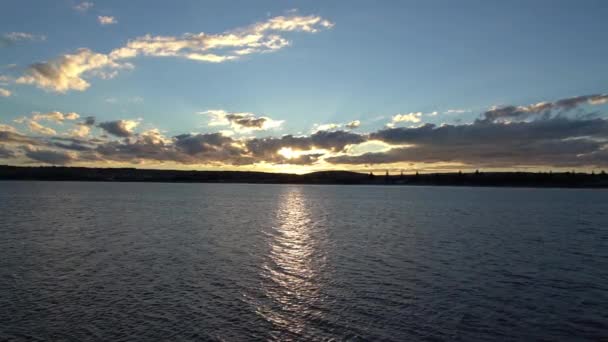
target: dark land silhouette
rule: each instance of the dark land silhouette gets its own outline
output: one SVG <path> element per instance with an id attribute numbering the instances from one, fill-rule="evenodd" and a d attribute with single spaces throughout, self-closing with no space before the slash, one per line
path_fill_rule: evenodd
<path id="1" fill-rule="evenodd" d="M 197 171 L 118 168 L 54 167 L 25 167 L 2 165 L 0 169 L 0 180 L 78 181 L 154 182 L 216 183 L 319 184 L 358 184 L 381 185 L 433 185 L 456 186 L 496 186 L 519 187 L 562 187 L 585 188 L 608 188 L 608 176 L 605 172 L 593 173 L 557 172 L 500 172 L 444 173 L 414 174 L 362 173 L 346 171 L 322 171 L 299 175 L 295 174 L 239 171 Z"/>

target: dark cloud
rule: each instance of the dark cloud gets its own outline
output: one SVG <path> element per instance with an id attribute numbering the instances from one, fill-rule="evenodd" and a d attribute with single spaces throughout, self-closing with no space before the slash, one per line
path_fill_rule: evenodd
<path id="1" fill-rule="evenodd" d="M 237 165 L 250 164 L 254 162 L 252 158 L 244 154 L 243 150 L 234 145 L 235 141 L 229 137 L 224 136 L 218 133 L 206 134 L 185 134 L 177 136 L 167 141 L 158 133 L 138 134 L 135 139 L 125 139 L 121 141 L 110 141 L 99 144 L 95 151 L 101 159 L 114 161 L 131 162 L 142 160 L 152 160 L 160 162 L 174 162 L 186 164 L 201 164 L 205 163 Z"/>
<path id="2" fill-rule="evenodd" d="M 309 150 L 313 148 L 325 149 L 336 152 L 342 151 L 348 145 L 362 143 L 367 139 L 363 136 L 358 134 L 345 131 L 319 131 L 309 136 L 299 137 L 288 135 L 277 138 L 270 137 L 266 138 L 255 138 L 246 142 L 247 149 L 255 156 L 265 159 L 277 158 L 276 154 L 278 150 L 289 147 L 296 150 Z"/>
<path id="3" fill-rule="evenodd" d="M 39 141 L 35 139 L 15 132 L 7 131 L 0 131 L 0 142 L 11 143 L 21 143 L 25 144 L 40 145 Z"/>
<path id="4" fill-rule="evenodd" d="M 4 145 L 0 145 L 0 159 L 7 159 L 16 157 L 16 155 L 15 151 Z"/>
<path id="5" fill-rule="evenodd" d="M 28 157 L 33 160 L 49 164 L 59 165 L 63 165 L 68 164 L 76 160 L 71 154 L 65 152 L 50 150 L 27 150 L 25 154 Z"/>
<path id="6" fill-rule="evenodd" d="M 85 144 L 73 143 L 68 144 L 60 142 L 56 142 L 52 144 L 52 145 L 59 148 L 76 151 L 92 151 L 94 148 Z"/>
<path id="7" fill-rule="evenodd" d="M 477 166 L 504 166 L 537 165 L 567 166 L 582 165 L 595 165 L 605 163 L 605 159 L 598 158 L 603 152 L 608 140 L 608 121 L 600 119 L 586 120 L 576 120 L 564 118 L 514 123 L 488 123 L 479 121 L 469 125 L 447 125 L 441 126 L 427 125 L 417 128 L 396 128 L 383 130 L 371 134 L 370 139 L 379 140 L 395 145 L 408 145 L 404 147 L 397 147 L 383 153 L 368 153 L 357 156 L 342 156 L 327 158 L 327 162 L 350 164 L 376 164 L 402 162 L 416 162 L 420 163 L 449 162 L 462 163 Z"/>
<path id="8" fill-rule="evenodd" d="M 178 149 L 190 155 L 205 153 L 225 147 L 233 142 L 232 138 L 223 135 L 219 133 L 214 133 L 210 134 L 186 134 L 175 136 L 175 144 Z"/>
<path id="9" fill-rule="evenodd" d="M 66 164 L 78 161 L 101 161 L 131 163 L 150 161 L 184 164 L 223 165 L 251 165 L 257 163 L 310 165 L 322 160 L 336 164 L 439 163 L 455 163 L 479 167 L 558 166 L 568 167 L 585 166 L 608 166 L 608 121 L 596 112 L 583 113 L 582 108 L 574 115 L 561 115 L 585 103 L 593 105 L 608 102 L 608 95 L 588 95 L 525 106 L 507 106 L 487 111 L 471 124 L 436 125 L 428 124 L 413 128 L 404 127 L 383 129 L 365 135 L 341 130 L 321 130 L 306 136 L 287 135 L 279 137 L 251 138 L 234 138 L 221 133 L 185 134 L 165 138 L 157 129 L 139 133 L 134 131 L 139 121 L 123 120 L 103 122 L 96 125 L 109 134 L 96 137 L 59 135 L 51 137 L 30 137 L 21 134 L 14 128 L 5 124 L 0 132 L 0 143 L 13 148 L 19 145 L 26 156 L 36 161 L 55 164 Z M 225 114 L 217 114 L 234 125 L 246 128 L 266 127 L 269 123 L 248 113 Z M 381 141 L 389 145 L 389 151 L 348 156 L 347 148 L 370 140 Z M 95 118 L 89 117 L 76 125 L 94 126 Z M 5 147 L 0 152 L 0 156 L 12 156 L 16 152 Z"/>
<path id="10" fill-rule="evenodd" d="M 134 135 L 132 129 L 137 125 L 137 121 L 125 120 L 117 120 L 115 121 L 111 121 L 99 123 L 98 127 L 103 129 L 106 132 L 112 135 L 119 137 L 130 137 Z"/>
<path id="11" fill-rule="evenodd" d="M 89 116 L 87 117 L 86 117 L 82 124 L 88 126 L 93 126 L 95 123 L 96 122 L 96 118 L 93 116 Z"/>
<path id="12" fill-rule="evenodd" d="M 226 114 L 226 119 L 235 124 L 242 127 L 251 128 L 255 128 L 260 129 L 264 127 L 264 124 L 268 119 L 264 117 L 255 118 L 255 117 L 242 114 Z"/>
<path id="13" fill-rule="evenodd" d="M 524 106 L 514 106 L 512 105 L 493 108 L 483 113 L 482 118 L 477 121 L 492 122 L 506 122 L 526 120 L 530 118 L 534 118 L 547 119 L 551 118 L 554 111 L 569 111 L 583 104 L 602 104 L 608 102 L 608 94 L 596 94 L 592 95 L 579 96 L 563 99 L 553 102 L 542 102 L 535 104 Z"/>

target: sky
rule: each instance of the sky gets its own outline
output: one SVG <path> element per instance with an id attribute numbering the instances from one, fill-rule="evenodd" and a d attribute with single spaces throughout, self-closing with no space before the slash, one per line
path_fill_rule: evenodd
<path id="1" fill-rule="evenodd" d="M 3 0 L 0 6 L 0 165 L 57 165 L 211 170 L 216 169 L 300 172 L 335 169 L 360 171 L 423 172 L 466 170 L 599 170 L 608 166 L 608 49 L 605 36 L 608 31 L 608 2 L 601 0 L 565 1 L 433 1 L 161 1 L 157 0 L 75 1 Z"/>

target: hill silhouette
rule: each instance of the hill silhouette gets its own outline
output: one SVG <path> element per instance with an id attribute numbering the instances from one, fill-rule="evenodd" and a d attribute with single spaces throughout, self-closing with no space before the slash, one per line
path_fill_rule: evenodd
<path id="1" fill-rule="evenodd" d="M 603 172 L 596 174 L 565 172 L 558 173 L 504 172 L 442 173 L 405 175 L 369 174 L 347 171 L 323 171 L 304 174 L 297 174 L 239 171 L 198 171 L 121 168 L 52 167 L 25 167 L 2 165 L 0 169 L 0 180 L 80 181 L 155 182 L 225 183 L 329 184 L 408 185 L 482 186 L 539 187 L 565 187 L 608 188 L 608 175 Z"/>

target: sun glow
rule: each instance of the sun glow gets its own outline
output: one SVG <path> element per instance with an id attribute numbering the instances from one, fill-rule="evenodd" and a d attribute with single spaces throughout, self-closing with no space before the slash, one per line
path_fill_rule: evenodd
<path id="1" fill-rule="evenodd" d="M 294 150 L 290 147 L 284 147 L 279 150 L 276 152 L 280 155 L 288 159 L 291 159 L 299 157 L 301 154 L 302 156 L 302 151 L 298 151 Z"/>

